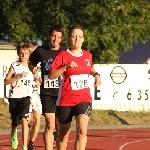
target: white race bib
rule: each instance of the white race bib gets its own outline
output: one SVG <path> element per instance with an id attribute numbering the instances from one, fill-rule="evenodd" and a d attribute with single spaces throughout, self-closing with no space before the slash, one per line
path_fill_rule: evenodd
<path id="1" fill-rule="evenodd" d="M 73 75 L 69 78 L 71 78 L 71 84 L 72 90 L 78 90 L 86 88 L 90 87 L 89 86 L 88 79 L 89 81 L 89 75 L 87 74 L 82 74 L 78 75 Z"/>
<path id="2" fill-rule="evenodd" d="M 31 85 L 31 81 L 27 79 L 23 78 L 19 79 L 18 78 L 17 85 L 18 86 L 30 86 Z"/>
<path id="3" fill-rule="evenodd" d="M 59 85 L 58 78 L 51 80 L 48 78 L 48 75 L 44 75 L 44 88 L 59 88 Z"/>

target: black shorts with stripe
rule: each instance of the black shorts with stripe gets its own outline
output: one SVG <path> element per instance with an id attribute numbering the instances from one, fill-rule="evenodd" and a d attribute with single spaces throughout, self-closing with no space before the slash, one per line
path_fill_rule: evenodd
<path id="1" fill-rule="evenodd" d="M 80 103 L 74 106 L 57 106 L 57 113 L 58 121 L 63 124 L 64 124 L 68 123 L 72 121 L 73 116 L 77 116 L 81 114 L 84 114 L 88 116 L 89 117 L 91 116 L 92 104 L 93 103 L 87 102 L 84 102 Z"/>

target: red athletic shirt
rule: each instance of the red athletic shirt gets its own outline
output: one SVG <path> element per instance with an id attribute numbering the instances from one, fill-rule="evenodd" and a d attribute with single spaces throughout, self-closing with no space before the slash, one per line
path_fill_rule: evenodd
<path id="1" fill-rule="evenodd" d="M 63 73 L 61 78 L 58 96 L 57 105 L 60 106 L 74 106 L 82 102 L 92 102 L 92 98 L 90 93 L 90 89 L 88 85 L 88 80 L 90 72 L 93 66 L 92 60 L 92 56 L 90 52 L 86 50 L 82 50 L 82 52 L 80 56 L 76 56 L 70 53 L 69 50 L 67 50 L 59 53 L 54 60 L 50 68 L 49 72 L 53 71 L 64 65 L 65 65 L 72 61 L 76 62 L 78 66 L 77 68 L 67 68 L 65 72 Z"/>

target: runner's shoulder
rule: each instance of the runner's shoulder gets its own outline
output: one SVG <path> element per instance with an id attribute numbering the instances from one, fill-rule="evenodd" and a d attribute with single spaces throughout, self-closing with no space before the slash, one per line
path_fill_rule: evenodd
<path id="1" fill-rule="evenodd" d="M 20 64 L 19 60 L 15 61 L 10 64 L 13 66 L 19 66 Z"/>
<path id="2" fill-rule="evenodd" d="M 82 53 L 91 54 L 89 50 L 87 50 L 83 49 L 82 51 L 84 52 Z"/>
<path id="3" fill-rule="evenodd" d="M 39 46 L 34 50 L 38 51 L 45 50 L 49 50 L 49 48 L 50 50 L 49 45 L 45 45 L 43 46 Z"/>
<path id="4" fill-rule="evenodd" d="M 92 55 L 89 50 L 82 50 L 83 52 L 83 54 L 88 55 Z"/>

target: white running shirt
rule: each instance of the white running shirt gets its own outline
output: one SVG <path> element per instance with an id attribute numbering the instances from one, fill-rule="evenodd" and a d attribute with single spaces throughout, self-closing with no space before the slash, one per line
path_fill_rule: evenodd
<path id="1" fill-rule="evenodd" d="M 12 75 L 16 76 L 20 74 L 24 71 L 24 72 L 28 72 L 28 73 L 25 77 L 21 77 L 23 78 L 16 80 L 13 84 L 12 82 L 11 87 L 9 95 L 10 98 L 21 98 L 23 97 L 30 96 L 31 98 L 33 90 L 32 84 L 33 86 L 33 80 L 34 80 L 32 72 L 30 71 L 28 67 L 23 66 L 19 61 L 15 62 L 14 62 L 11 64 L 14 69 L 14 74 Z"/>

